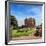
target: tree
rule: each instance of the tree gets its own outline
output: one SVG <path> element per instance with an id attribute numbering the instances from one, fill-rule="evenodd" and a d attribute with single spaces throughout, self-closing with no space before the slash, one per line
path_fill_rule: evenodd
<path id="1" fill-rule="evenodd" d="M 16 19 L 15 16 L 10 15 L 11 27 L 12 25 L 14 29 L 18 27 L 18 24 Z"/>

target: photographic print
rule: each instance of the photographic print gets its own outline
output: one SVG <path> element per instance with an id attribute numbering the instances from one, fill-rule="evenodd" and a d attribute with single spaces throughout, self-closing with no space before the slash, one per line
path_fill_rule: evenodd
<path id="1" fill-rule="evenodd" d="M 10 24 L 9 28 L 10 30 L 8 31 L 12 31 L 10 33 L 11 40 L 15 42 L 16 43 L 28 43 L 29 41 L 29 43 L 36 42 L 44 42 L 44 11 L 43 13 L 44 8 L 43 4 L 35 4 L 31 3 L 33 4 L 27 3 L 11 3 L 10 1 L 9 6 L 9 18 Z M 11 43 L 13 43 L 12 41 Z M 32 41 L 30 41 L 30 40 L 31 40 Z"/>

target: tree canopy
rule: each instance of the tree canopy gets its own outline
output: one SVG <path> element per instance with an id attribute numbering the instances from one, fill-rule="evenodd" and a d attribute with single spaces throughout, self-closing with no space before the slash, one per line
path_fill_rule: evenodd
<path id="1" fill-rule="evenodd" d="M 18 24 L 15 16 L 10 15 L 11 26 L 14 26 L 12 27 L 17 28 L 18 26 Z"/>

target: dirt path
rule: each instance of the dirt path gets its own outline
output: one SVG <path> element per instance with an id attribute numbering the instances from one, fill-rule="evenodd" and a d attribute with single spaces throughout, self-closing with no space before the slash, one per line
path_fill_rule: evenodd
<path id="1" fill-rule="evenodd" d="M 23 36 L 19 37 L 16 37 L 15 39 L 15 37 L 11 39 L 14 40 L 26 40 L 35 39 L 39 39 L 43 37 L 39 37 L 31 36 Z"/>

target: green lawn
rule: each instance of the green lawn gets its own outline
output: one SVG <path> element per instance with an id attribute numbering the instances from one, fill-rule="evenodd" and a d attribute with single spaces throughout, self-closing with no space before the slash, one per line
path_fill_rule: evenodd
<path id="1" fill-rule="evenodd" d="M 33 35 L 31 34 L 37 31 L 36 30 L 31 28 L 23 28 L 25 29 L 20 29 L 12 30 L 12 37 L 16 37 L 25 36 Z"/>

